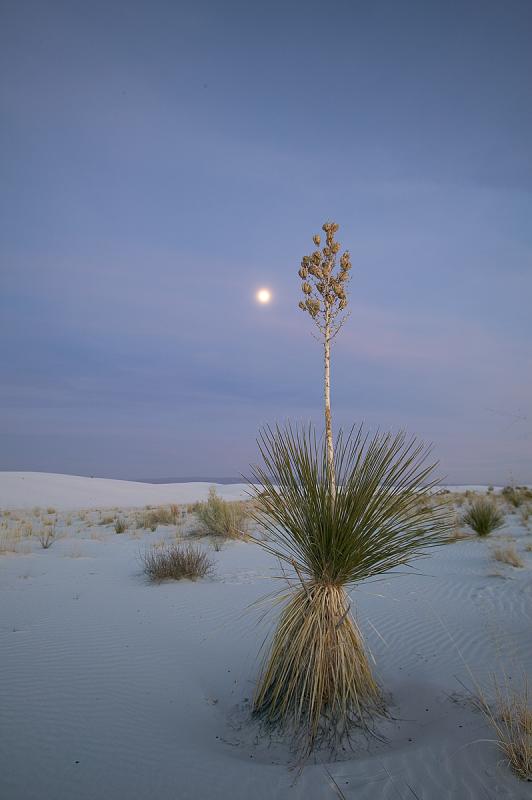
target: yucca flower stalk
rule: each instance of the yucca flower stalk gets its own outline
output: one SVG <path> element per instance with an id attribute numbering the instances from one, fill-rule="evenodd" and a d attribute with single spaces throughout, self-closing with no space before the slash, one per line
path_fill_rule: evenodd
<path id="1" fill-rule="evenodd" d="M 327 439 L 318 437 L 312 427 L 265 428 L 258 442 L 263 464 L 253 468 L 250 492 L 257 501 L 252 515 L 266 533 L 254 541 L 286 565 L 289 590 L 283 594 L 288 601 L 284 607 L 264 666 L 254 701 L 254 711 L 268 723 L 293 731 L 305 756 L 322 737 L 334 742 L 348 733 L 352 724 L 365 724 L 385 709 L 382 695 L 369 664 L 362 636 L 354 617 L 347 591 L 359 582 L 405 564 L 446 540 L 449 524 L 445 508 L 418 501 L 429 493 L 437 481 L 430 479 L 435 465 L 427 462 L 428 448 L 402 433 L 364 433 L 361 426 L 345 437 L 339 432 L 334 447 L 334 472 L 329 468 Z"/>
<path id="2" fill-rule="evenodd" d="M 324 397 L 325 431 L 327 450 L 327 464 L 330 475 L 330 489 L 333 496 L 335 492 L 334 451 L 330 394 L 330 361 L 331 343 L 341 328 L 347 315 L 345 311 L 348 302 L 347 293 L 351 263 L 349 251 L 345 251 L 339 259 L 339 270 L 337 263 L 338 254 L 341 248 L 340 243 L 334 239 L 339 227 L 338 223 L 326 222 L 322 227 L 326 237 L 326 244 L 320 250 L 321 238 L 319 234 L 313 235 L 313 242 L 316 248 L 311 254 L 303 257 L 298 274 L 303 281 L 301 289 L 305 298 L 299 302 L 299 307 L 310 315 L 317 327 L 323 340 L 324 354 Z"/>

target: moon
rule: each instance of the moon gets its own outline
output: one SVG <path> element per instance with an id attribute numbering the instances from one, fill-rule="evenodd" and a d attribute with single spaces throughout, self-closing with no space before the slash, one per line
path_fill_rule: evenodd
<path id="1" fill-rule="evenodd" d="M 256 298 L 260 304 L 266 304 L 270 302 L 272 296 L 270 290 L 266 288 L 260 288 L 256 294 Z"/>

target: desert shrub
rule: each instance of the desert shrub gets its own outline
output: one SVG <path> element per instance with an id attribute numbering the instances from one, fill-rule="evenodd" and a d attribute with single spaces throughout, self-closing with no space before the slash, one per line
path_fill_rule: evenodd
<path id="1" fill-rule="evenodd" d="M 503 687 L 495 682 L 495 702 L 491 706 L 482 695 L 476 702 L 496 734 L 496 743 L 505 756 L 508 764 L 520 779 L 532 782 L 532 707 L 527 678 L 524 676 L 521 689 L 510 686 L 508 679 Z"/>
<path id="2" fill-rule="evenodd" d="M 530 518 L 531 513 L 531 509 L 529 505 L 523 505 L 520 510 L 520 518 L 523 525 L 527 526 Z"/>
<path id="3" fill-rule="evenodd" d="M 210 574 L 213 568 L 213 563 L 206 552 L 192 544 L 184 545 L 166 545 L 160 548 L 154 548 L 146 551 L 141 557 L 145 573 L 152 581 L 159 581 L 167 579 L 173 579 L 178 580 L 184 578 L 193 579 L 203 577 Z"/>
<path id="4" fill-rule="evenodd" d="M 117 534 L 121 534 L 125 532 L 127 530 L 127 526 L 126 521 L 119 517 L 117 517 L 114 522 L 114 529 Z"/>
<path id="5" fill-rule="evenodd" d="M 52 545 L 56 539 L 56 532 L 55 523 L 45 524 L 38 534 L 38 539 L 43 549 L 49 549 Z"/>
<path id="6" fill-rule="evenodd" d="M 236 501 L 227 501 L 218 496 L 215 487 L 210 487 L 209 496 L 206 502 L 199 503 L 196 509 L 196 513 L 201 524 L 203 531 L 209 535 L 227 538 L 238 538 L 245 533 L 249 511 L 245 503 Z"/>
<path id="7" fill-rule="evenodd" d="M 31 538 L 33 534 L 33 525 L 28 522 L 19 523 L 10 526 L 9 523 L 4 521 L 0 525 L 0 554 L 11 553 L 25 552 L 28 544 L 26 540 Z"/>
<path id="8" fill-rule="evenodd" d="M 532 490 L 525 486 L 505 486 L 502 491 L 501 494 L 508 503 L 515 508 L 519 508 L 525 501 L 532 499 Z"/>
<path id="9" fill-rule="evenodd" d="M 495 504 L 485 498 L 480 498 L 473 501 L 467 510 L 463 517 L 463 522 L 468 525 L 480 536 L 488 536 L 492 531 L 501 527 L 504 523 L 504 516 L 498 509 Z"/>
<path id="10" fill-rule="evenodd" d="M 503 547 L 495 548 L 492 554 L 494 559 L 500 562 L 508 564 L 515 567 L 524 567 L 524 562 L 517 552 L 513 545 L 508 545 Z"/>
<path id="11" fill-rule="evenodd" d="M 264 430 L 258 442 L 264 466 L 254 467 L 250 489 L 259 507 L 250 514 L 265 529 L 265 538 L 253 540 L 287 566 L 293 580 L 282 594 L 286 601 L 265 662 L 254 701 L 254 712 L 268 724 L 290 730 L 304 756 L 309 754 L 317 740 L 327 740 L 332 747 L 348 732 L 351 724 L 366 724 L 373 716 L 384 711 L 383 695 L 372 673 L 361 634 L 352 612 L 345 587 L 409 562 L 432 546 L 445 543 L 450 526 L 447 513 L 435 501 L 427 506 L 419 501 L 434 486 L 429 477 L 434 467 L 425 465 L 427 450 L 413 440 L 407 441 L 404 433 L 365 435 L 361 428 L 345 438 L 340 432 L 335 445 L 333 484 L 325 440 L 318 440 L 312 428 L 300 430 L 277 428 Z"/>
<path id="12" fill-rule="evenodd" d="M 159 525 L 166 525 L 175 524 L 177 520 L 177 513 L 171 508 L 160 507 L 158 508 L 148 508 L 137 520 L 137 528 L 150 529 L 153 533 Z M 177 508 L 177 505 L 172 508 Z"/>

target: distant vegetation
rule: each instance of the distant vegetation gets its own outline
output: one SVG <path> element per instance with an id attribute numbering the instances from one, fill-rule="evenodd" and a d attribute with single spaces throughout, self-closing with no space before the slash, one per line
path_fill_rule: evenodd
<path id="1" fill-rule="evenodd" d="M 114 528 L 116 533 L 119 534 L 124 533 L 127 529 L 127 525 L 125 521 L 121 518 L 117 517 L 114 523 Z"/>
<path id="2" fill-rule="evenodd" d="M 507 486 L 502 489 L 501 495 L 506 499 L 509 504 L 515 508 L 520 507 L 526 500 L 532 500 L 532 490 L 524 486 Z"/>

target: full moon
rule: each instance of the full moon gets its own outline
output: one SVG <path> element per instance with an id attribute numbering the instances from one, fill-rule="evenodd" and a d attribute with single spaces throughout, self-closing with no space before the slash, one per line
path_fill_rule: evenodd
<path id="1" fill-rule="evenodd" d="M 271 298 L 271 291 L 265 288 L 262 288 L 257 292 L 256 297 L 259 302 L 263 304 L 270 302 Z"/>

